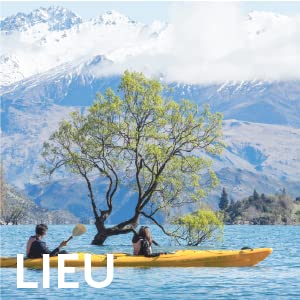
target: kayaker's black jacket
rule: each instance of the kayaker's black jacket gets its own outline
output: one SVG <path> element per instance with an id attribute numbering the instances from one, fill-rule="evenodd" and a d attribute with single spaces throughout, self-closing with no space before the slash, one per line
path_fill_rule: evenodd
<path id="1" fill-rule="evenodd" d="M 30 249 L 28 257 L 31 258 L 42 258 L 43 256 L 43 254 L 50 254 L 50 256 L 57 256 L 59 252 L 59 248 L 58 247 L 51 251 L 47 248 L 46 243 L 40 240 L 41 239 L 36 239 L 32 244 Z"/>

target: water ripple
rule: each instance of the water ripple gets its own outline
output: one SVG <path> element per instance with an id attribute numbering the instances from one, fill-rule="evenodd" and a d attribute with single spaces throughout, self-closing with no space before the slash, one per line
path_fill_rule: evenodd
<path id="1" fill-rule="evenodd" d="M 272 255 L 256 267 L 244 268 L 114 268 L 114 280 L 110 286 L 101 290 L 92 288 L 85 282 L 83 269 L 79 269 L 73 274 L 66 274 L 66 281 L 77 281 L 81 284 L 79 289 L 57 289 L 57 269 L 51 269 L 50 276 L 51 283 L 49 289 L 42 289 L 42 271 L 25 269 L 24 275 L 25 281 L 38 281 L 40 286 L 38 289 L 16 289 L 16 269 L 0 269 L 1 289 L 1 299 L 46 299 L 55 300 L 59 298 L 84 299 L 114 299 L 118 300 L 149 299 L 153 300 L 158 299 L 170 300 L 179 299 L 264 299 L 286 299 L 290 300 L 299 299 L 300 291 L 300 227 L 294 226 L 226 226 L 223 241 L 203 244 L 200 248 L 209 249 L 215 248 L 226 249 L 238 249 L 244 246 L 257 247 L 271 247 L 275 250 Z M 132 252 L 131 235 L 118 236 L 108 241 L 109 245 L 101 247 L 90 245 L 91 239 L 96 232 L 94 226 L 88 226 L 88 233 L 71 241 L 68 247 L 69 252 L 78 251 L 96 253 L 121 252 Z M 18 253 L 24 253 L 27 237 L 32 234 L 33 226 L 0 226 L 1 240 L 1 256 L 14 256 Z M 72 230 L 72 226 L 64 225 L 51 225 L 48 232 L 47 241 L 50 248 L 56 247 L 62 239 L 67 238 Z M 175 249 L 157 228 L 152 228 L 153 234 L 161 246 L 154 251 L 171 251 Z M 94 280 L 104 280 L 106 269 L 98 268 L 92 271 Z"/>

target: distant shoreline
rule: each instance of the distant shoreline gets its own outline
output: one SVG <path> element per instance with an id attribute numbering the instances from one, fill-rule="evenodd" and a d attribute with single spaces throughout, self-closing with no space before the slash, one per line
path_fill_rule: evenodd
<path id="1" fill-rule="evenodd" d="M 254 190 L 254 194 L 240 201 L 234 202 L 229 205 L 227 204 L 223 211 L 224 213 L 224 223 L 227 225 L 296 225 L 300 225 L 300 203 L 299 198 L 293 199 L 283 191 L 283 193 L 272 195 L 259 194 Z"/>

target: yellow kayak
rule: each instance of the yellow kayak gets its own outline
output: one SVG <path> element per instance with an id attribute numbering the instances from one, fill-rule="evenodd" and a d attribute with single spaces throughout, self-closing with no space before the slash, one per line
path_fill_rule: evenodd
<path id="1" fill-rule="evenodd" d="M 180 250 L 170 254 L 164 254 L 154 257 L 135 256 L 123 253 L 114 253 L 114 266 L 117 267 L 247 267 L 256 265 L 272 253 L 272 248 L 256 248 L 258 249 L 234 250 Z M 17 257 L 2 257 L 0 260 L 0 268 L 17 268 Z M 106 255 L 96 254 L 92 254 L 91 262 L 93 267 L 106 267 Z M 78 253 L 78 260 L 65 260 L 65 266 L 70 267 L 84 267 L 84 253 Z M 42 268 L 43 264 L 42 258 L 36 259 L 24 259 L 24 267 L 31 268 Z M 58 257 L 50 257 L 50 266 L 56 268 L 58 265 Z"/>

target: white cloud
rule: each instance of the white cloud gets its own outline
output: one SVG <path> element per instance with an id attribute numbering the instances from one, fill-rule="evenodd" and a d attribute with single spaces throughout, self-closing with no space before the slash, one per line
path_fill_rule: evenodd
<path id="1" fill-rule="evenodd" d="M 174 27 L 171 56 L 173 56 L 173 63 L 167 67 L 167 77 L 172 80 L 186 81 L 194 83 L 199 83 L 215 81 L 238 80 L 279 80 L 300 79 L 300 17 L 293 17 L 280 16 L 270 13 L 253 13 L 250 20 L 247 16 L 242 15 L 237 3 L 216 3 L 212 4 L 204 3 L 194 3 L 175 10 Z"/>
<path id="2" fill-rule="evenodd" d="M 176 4 L 173 10 L 172 28 L 168 29 L 156 44 L 150 45 L 141 51 L 134 51 L 127 47 L 128 56 L 124 55 L 118 63 L 101 71 L 102 74 L 120 73 L 126 68 L 143 71 L 148 75 L 159 75 L 163 74 L 168 81 L 177 81 L 189 83 L 206 83 L 230 81 L 259 80 L 287 80 L 300 79 L 300 17 L 290 17 L 262 12 L 255 12 L 248 16 L 242 15 L 237 3 L 187 3 L 183 4 Z"/>
<path id="3" fill-rule="evenodd" d="M 43 29 L 22 35 L 7 36 L 2 52 L 15 54 L 19 58 L 22 71 L 25 76 L 46 70 L 65 62 L 84 57 L 89 57 L 100 54 L 115 62 L 112 64 L 104 64 L 102 69 L 95 70 L 100 76 L 121 73 L 126 69 L 142 71 L 149 75 L 164 76 L 166 80 L 190 83 L 205 83 L 231 81 L 258 80 L 287 80 L 300 79 L 300 17 L 290 17 L 268 13 L 259 12 L 253 13 L 249 17 L 242 14 L 237 3 L 210 3 L 206 2 L 194 3 L 174 3 L 171 25 L 165 28 L 162 23 L 156 22 L 147 27 L 141 25 L 95 26 L 88 22 L 66 32 L 66 37 L 62 37 L 62 32 L 47 32 Z M 47 41 L 44 45 L 41 41 L 44 34 Z"/>

